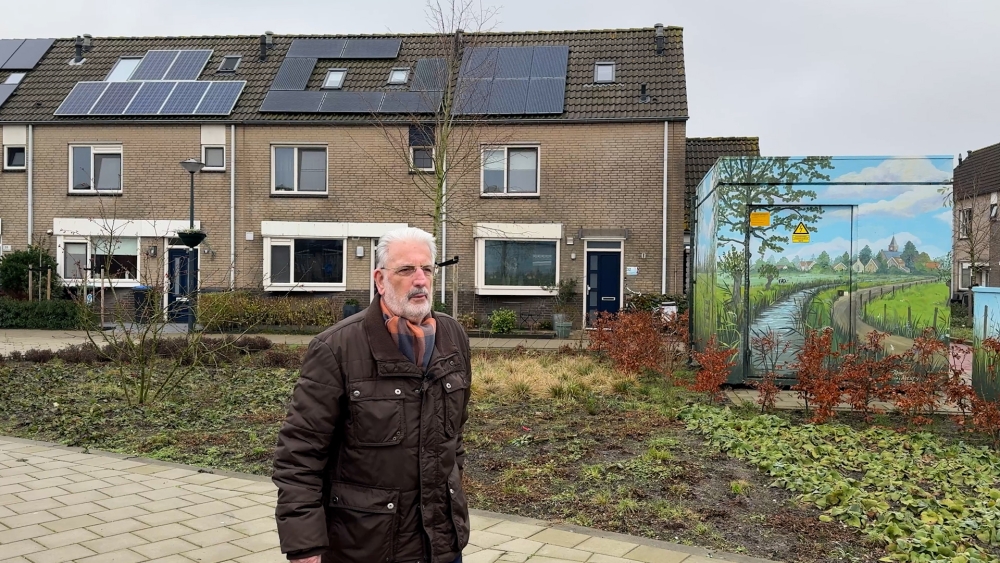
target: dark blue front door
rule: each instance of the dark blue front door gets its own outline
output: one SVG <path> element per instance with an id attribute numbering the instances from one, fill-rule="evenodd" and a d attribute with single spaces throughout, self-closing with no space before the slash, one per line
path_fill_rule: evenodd
<path id="1" fill-rule="evenodd" d="M 171 248 L 168 252 L 168 286 L 167 301 L 168 321 L 178 323 L 187 323 L 190 310 L 188 295 L 188 280 L 187 276 L 188 258 L 188 248 Z M 194 269 L 192 273 L 192 280 L 197 288 L 197 278 L 198 256 L 196 250 L 194 255 Z"/>
<path id="2" fill-rule="evenodd" d="M 621 254 L 617 252 L 587 252 L 587 314 L 588 324 L 592 323 L 599 313 L 603 311 L 614 313 L 618 312 L 621 306 Z"/>

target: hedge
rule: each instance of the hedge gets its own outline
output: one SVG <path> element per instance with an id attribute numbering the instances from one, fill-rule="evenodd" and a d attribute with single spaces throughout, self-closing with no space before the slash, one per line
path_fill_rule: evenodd
<path id="1" fill-rule="evenodd" d="M 245 291 L 233 291 L 231 292 L 202 294 L 199 298 L 199 320 L 207 330 L 238 330 L 264 325 L 294 327 L 304 327 L 331 326 L 340 320 L 339 303 L 330 298 L 269 297 Z"/>
<path id="2" fill-rule="evenodd" d="M 84 327 L 84 318 L 79 304 L 71 300 L 61 300 L 24 301 L 5 298 L 0 298 L 0 328 L 17 329 L 48 329 L 75 330 Z"/>

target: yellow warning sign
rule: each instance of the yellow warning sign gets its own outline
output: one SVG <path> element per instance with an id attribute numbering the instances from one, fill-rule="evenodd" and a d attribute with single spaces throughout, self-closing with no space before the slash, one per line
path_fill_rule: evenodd
<path id="1" fill-rule="evenodd" d="M 793 232 L 791 239 L 793 243 L 809 243 L 810 237 L 809 231 L 806 227 L 803 222 L 800 222 Z"/>
<path id="2" fill-rule="evenodd" d="M 760 211 L 762 212 L 750 212 L 750 227 L 768 227 L 771 225 L 770 212 Z"/>

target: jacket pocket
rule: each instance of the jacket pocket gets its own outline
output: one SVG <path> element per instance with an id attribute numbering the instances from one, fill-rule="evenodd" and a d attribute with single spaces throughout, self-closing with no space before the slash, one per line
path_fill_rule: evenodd
<path id="1" fill-rule="evenodd" d="M 399 498 L 399 489 L 385 489 L 340 482 L 331 482 L 328 504 L 328 530 L 335 561 L 356 561 L 387 562 L 394 560 L 397 513 Z"/>
<path id="2" fill-rule="evenodd" d="M 404 435 L 403 394 L 401 389 L 392 385 L 387 386 L 378 382 L 369 381 L 349 384 L 348 394 L 351 414 L 346 434 L 351 445 L 366 447 L 391 446 L 401 443 Z"/>
<path id="3" fill-rule="evenodd" d="M 447 375 L 441 379 L 441 383 L 443 391 L 444 403 L 445 432 L 447 437 L 454 437 L 461 427 L 463 411 L 465 407 L 465 391 L 468 387 L 468 382 L 463 372 L 455 372 Z"/>
<path id="4" fill-rule="evenodd" d="M 453 469 L 448 481 L 451 515 L 458 543 L 459 552 L 467 546 L 470 536 L 470 526 L 467 500 L 464 491 L 461 480 L 461 473 L 457 465 Z"/>

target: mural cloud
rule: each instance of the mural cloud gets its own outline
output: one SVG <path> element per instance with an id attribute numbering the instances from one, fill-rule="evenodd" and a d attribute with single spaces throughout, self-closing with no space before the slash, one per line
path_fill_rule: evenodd
<path id="1" fill-rule="evenodd" d="M 935 167 L 932 161 L 926 158 L 897 158 L 882 161 L 879 165 L 868 167 L 856 172 L 850 172 L 832 179 L 833 182 L 844 183 L 856 183 L 860 185 L 838 185 L 828 187 L 822 195 L 823 199 L 849 199 L 886 197 L 898 194 L 903 184 L 918 182 L 925 184 L 929 182 L 948 182 L 952 176 L 951 171 L 941 170 Z M 871 185 L 875 183 L 887 185 Z"/>

